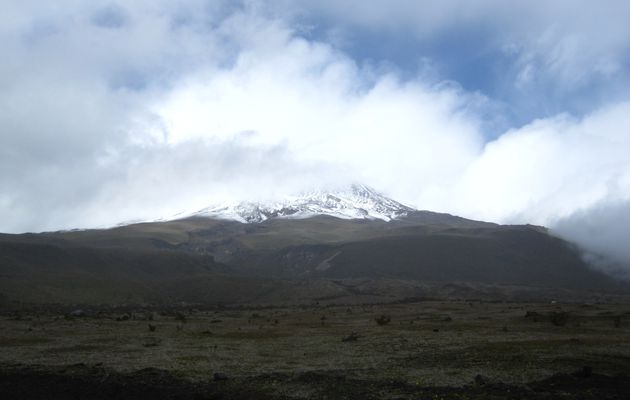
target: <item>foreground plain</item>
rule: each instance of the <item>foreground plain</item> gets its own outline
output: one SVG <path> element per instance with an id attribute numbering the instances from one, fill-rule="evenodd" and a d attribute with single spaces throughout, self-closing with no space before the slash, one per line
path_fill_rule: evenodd
<path id="1" fill-rule="evenodd" d="M 162 398 L 136 387 L 144 382 L 151 387 L 171 387 L 169 398 L 263 398 L 489 398 L 627 398 L 630 386 L 630 304 L 575 303 L 567 304 L 461 301 L 415 301 L 390 304 L 247 308 L 92 308 L 77 310 L 48 308 L 5 312 L 0 319 L 0 362 L 2 366 L 0 390 L 7 394 L 37 397 L 37 388 L 62 394 L 94 388 L 93 380 L 102 386 L 101 394 L 114 389 L 117 398 Z M 84 393 L 84 398 L 101 398 L 94 394 Z M 30 386 L 31 392 L 15 393 Z"/>

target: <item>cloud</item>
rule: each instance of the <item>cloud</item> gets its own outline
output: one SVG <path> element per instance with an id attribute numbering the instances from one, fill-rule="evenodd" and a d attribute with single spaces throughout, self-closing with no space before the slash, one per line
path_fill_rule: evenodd
<path id="1" fill-rule="evenodd" d="M 103 28 L 112 29 L 121 28 L 128 22 L 128 18 L 123 8 L 115 4 L 110 4 L 96 11 L 92 16 L 91 21 L 96 25 Z"/>
<path id="2" fill-rule="evenodd" d="M 534 119 L 566 112 L 581 116 L 609 101 L 624 101 L 630 88 L 629 52 L 630 48 L 630 28 L 624 18 L 630 11 L 630 3 L 622 0 L 608 0 L 599 2 L 562 0 L 552 2 L 483 0 L 479 1 L 451 0 L 436 2 L 403 0 L 383 1 L 288 1 L 279 0 L 271 3 L 293 10 L 294 19 L 305 26 L 305 31 L 334 42 L 357 59 L 389 58 L 405 72 L 419 70 L 427 58 L 431 60 L 439 78 L 459 81 L 467 90 L 480 91 L 502 104 L 502 113 L 507 122 L 486 134 L 491 138 L 512 126 L 525 124 Z"/>
<path id="3" fill-rule="evenodd" d="M 68 227 L 87 223 L 110 224 L 121 220 L 171 215 L 177 211 L 196 209 L 227 196 L 280 196 L 312 185 L 351 180 L 368 181 L 389 191 L 401 187 L 391 176 L 406 174 L 421 182 L 423 192 L 442 185 L 457 176 L 482 145 L 475 111 L 484 106 L 484 98 L 464 93 L 454 85 L 429 86 L 416 81 L 405 83 L 389 72 L 376 72 L 370 65 L 359 66 L 350 58 L 328 45 L 296 37 L 289 28 L 246 13 L 236 13 L 223 21 L 214 34 L 229 38 L 240 49 L 232 64 L 212 63 L 172 81 L 168 90 L 152 92 L 153 98 L 125 90 L 109 90 L 121 98 L 109 98 L 110 103 L 124 105 L 123 109 L 110 112 L 119 120 L 103 122 L 81 119 L 79 126 L 102 126 L 120 133 L 119 142 L 110 142 L 116 135 L 100 137 L 93 132 L 86 136 L 101 151 L 86 158 L 99 162 L 86 166 L 94 169 L 90 174 L 98 178 L 85 192 L 87 212 L 55 219 L 43 225 Z M 70 192 L 67 187 L 42 185 L 65 203 Z M 63 122 L 72 111 L 59 110 L 53 114 Z M 114 208 L 117 214 L 99 212 Z M 69 155 L 78 150 L 63 148 Z M 34 226 L 44 223 L 34 218 Z M 167 197 L 169 204 L 160 204 Z"/>
<path id="4" fill-rule="evenodd" d="M 528 125 L 506 133 L 496 140 L 486 144 L 484 151 L 471 163 L 452 194 L 442 193 L 439 197 L 454 199 L 443 207 L 472 217 L 509 223 L 535 223 L 552 227 L 553 232 L 579 244 L 586 252 L 613 257 L 615 261 L 630 265 L 630 258 L 623 238 L 630 236 L 630 225 L 626 223 L 630 198 L 630 159 L 626 150 L 630 147 L 628 129 L 630 122 L 630 103 L 620 103 L 604 107 L 581 119 L 565 115 L 535 121 Z"/>
<path id="5" fill-rule="evenodd" d="M 562 219 L 555 224 L 554 231 L 563 238 L 581 245 L 585 253 L 585 258 L 597 266 L 611 273 L 629 277 L 630 273 L 628 266 L 630 259 L 630 250 L 627 244 L 627 239 L 630 232 L 630 200 L 604 200 L 586 209 L 577 211 L 569 216 Z"/>
<path id="6" fill-rule="evenodd" d="M 252 132 L 252 140 L 260 144 L 283 144 L 302 160 L 340 164 L 382 187 L 398 186 L 390 178 L 404 171 L 427 185 L 439 185 L 457 175 L 482 145 L 475 111 L 484 107 L 484 99 L 464 92 L 450 85 L 430 86 L 417 81 L 403 82 L 391 73 L 378 73 L 368 66 L 359 66 L 346 56 L 329 46 L 295 37 L 285 30 L 257 32 L 256 37 L 264 37 L 264 49 L 255 48 L 242 51 L 231 68 L 202 70 L 179 83 L 165 100 L 155 105 L 154 112 L 161 117 L 168 130 L 170 143 L 179 143 L 192 139 L 213 137 L 224 138 L 239 132 Z"/>
<path id="7" fill-rule="evenodd" d="M 630 160 L 626 151 L 630 143 L 627 127 L 630 123 L 630 103 L 620 103 L 604 107 L 581 119 L 563 115 L 535 121 L 523 127 L 509 131 L 494 141 L 487 143 L 483 152 L 469 167 L 460 182 L 461 197 L 469 199 L 463 206 L 470 213 L 490 219 L 500 219 L 506 221 L 529 222 L 549 224 L 567 216 L 580 209 L 588 208 L 605 199 L 619 199 L 630 198 Z"/>
<path id="8" fill-rule="evenodd" d="M 568 81 L 580 81 L 590 74 L 599 73 L 606 75 L 615 72 L 623 63 L 630 33 L 625 17 L 630 10 L 630 5 L 622 0 L 608 0 L 595 3 L 584 0 L 561 0 L 551 3 L 540 0 L 506 2 L 499 0 L 484 0 L 472 2 L 463 0 L 446 0 L 438 3 L 412 0 L 368 1 L 352 0 L 341 2 L 330 0 L 289 2 L 280 0 L 273 2 L 283 9 L 293 9 L 295 16 L 306 19 L 314 13 L 333 20 L 336 25 L 359 26 L 367 29 L 412 34 L 421 40 L 433 40 L 452 30 L 464 32 L 483 26 L 488 35 L 494 35 L 494 40 L 485 38 L 490 44 L 502 47 L 504 51 L 515 53 L 522 59 L 522 67 L 536 67 Z M 481 49 L 485 48 L 488 43 L 477 43 Z M 579 61 L 590 61 L 586 66 Z"/>
<path id="9" fill-rule="evenodd" d="M 229 201 L 274 199 L 279 193 L 305 190 L 312 185 L 332 184 L 336 181 L 321 176 L 328 166 L 322 164 L 312 165 L 296 159 L 281 145 L 270 146 L 251 143 L 239 135 L 225 140 L 191 140 L 175 145 L 152 145 L 148 147 L 131 149 L 132 154 L 119 155 L 113 163 L 118 166 L 116 179 L 107 180 L 93 198 L 79 210 L 65 216 L 71 219 L 71 226 L 108 226 L 125 221 L 148 220 L 159 218 L 171 218 L 183 212 L 193 212 L 211 205 Z M 343 180 L 343 172 L 336 169 L 337 179 Z M 64 222 L 58 219 L 52 225 Z"/>

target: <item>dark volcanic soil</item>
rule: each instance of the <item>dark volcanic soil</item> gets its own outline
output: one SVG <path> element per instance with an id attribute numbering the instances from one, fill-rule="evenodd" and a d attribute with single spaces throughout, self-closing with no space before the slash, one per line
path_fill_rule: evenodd
<path id="1" fill-rule="evenodd" d="M 224 376 L 206 383 L 197 383 L 176 377 L 168 371 L 156 369 L 144 369 L 131 373 L 123 374 L 100 367 L 79 364 L 65 367 L 16 366 L 5 366 L 0 369 L 0 399 L 56 399 L 60 400 L 93 399 L 151 399 L 280 399 L 303 398 L 284 395 L 284 390 L 301 387 L 304 396 L 315 399 L 375 399 L 386 398 L 409 399 L 614 399 L 627 399 L 630 392 L 630 376 L 608 376 L 594 373 L 588 368 L 569 374 L 557 374 L 546 379 L 521 386 L 508 385 L 497 382 L 490 382 L 479 376 L 469 385 L 457 388 L 445 387 L 423 387 L 395 381 L 370 381 L 350 379 L 339 373 L 270 374 L 247 378 L 232 378 Z"/>

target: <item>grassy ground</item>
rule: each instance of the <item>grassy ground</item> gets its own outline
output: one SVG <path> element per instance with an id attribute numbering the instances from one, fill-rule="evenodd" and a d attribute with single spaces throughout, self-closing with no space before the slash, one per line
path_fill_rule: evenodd
<path id="1" fill-rule="evenodd" d="M 209 380 L 216 371 L 237 379 L 273 373 L 287 374 L 308 373 L 342 374 L 347 379 L 382 381 L 392 380 L 420 386 L 460 386 L 472 383 L 476 375 L 482 375 L 490 381 L 517 385 L 545 378 L 555 373 L 571 372 L 586 366 L 601 374 L 630 374 L 630 305 L 600 304 L 545 304 L 442 302 L 420 302 L 405 304 L 264 309 L 152 311 L 137 310 L 128 314 L 107 310 L 83 317 L 68 317 L 61 314 L 25 312 L 2 316 L 0 322 L 0 364 L 55 366 L 83 363 L 126 373 L 149 367 L 173 371 L 175 375 L 195 381 Z M 314 388 L 312 383 L 285 382 L 269 389 L 306 397 Z M 384 325 L 376 324 L 375 319 L 383 314 L 392 320 Z M 342 341 L 353 333 L 359 337 L 355 340 Z"/>

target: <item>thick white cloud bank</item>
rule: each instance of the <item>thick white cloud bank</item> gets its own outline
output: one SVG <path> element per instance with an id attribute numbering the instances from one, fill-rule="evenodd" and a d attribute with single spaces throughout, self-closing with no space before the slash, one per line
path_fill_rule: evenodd
<path id="1" fill-rule="evenodd" d="M 462 210 L 490 219 L 513 220 L 521 222 L 528 220 L 534 223 L 551 224 L 572 214 L 596 206 L 604 201 L 621 201 L 630 199 L 630 158 L 628 152 L 630 144 L 630 103 L 622 103 L 602 108 L 578 120 L 566 115 L 535 121 L 528 125 L 508 132 L 496 140 L 486 144 L 484 151 L 468 167 L 460 182 L 461 197 L 470 199 L 463 204 Z"/>
<path id="2" fill-rule="evenodd" d="M 565 115 L 536 121 L 527 126 L 508 132 L 496 140 L 487 144 L 483 152 L 467 169 L 457 189 L 457 198 L 464 199 L 451 206 L 463 214 L 502 222 L 533 223 L 550 226 L 556 234 L 579 244 L 604 266 L 619 263 L 629 264 L 630 260 L 627 243 L 630 227 L 628 220 L 630 214 L 630 102 L 605 107 L 579 120 Z M 601 256 L 608 256 L 612 260 L 601 260 Z"/>
<path id="3" fill-rule="evenodd" d="M 167 217 L 184 210 L 195 210 L 220 201 L 271 198 L 311 188 L 357 181 L 373 186 L 396 199 L 415 207 L 504 223 L 532 223 L 546 225 L 589 250 L 630 264 L 630 255 L 622 239 L 630 234 L 630 177 L 630 103 L 620 98 L 599 104 L 586 115 L 554 114 L 513 128 L 489 142 L 484 132 L 485 120 L 501 109 L 491 97 L 463 90 L 455 81 L 428 79 L 421 74 L 403 80 L 395 67 L 378 61 L 358 63 L 332 40 L 306 38 L 296 16 L 312 5 L 288 6 L 281 1 L 229 7 L 228 3 L 199 1 L 114 3 L 65 1 L 54 7 L 35 2 L 8 2 L 0 29 L 0 44 L 6 54 L 0 68 L 0 232 L 19 232 L 106 226 L 123 221 Z M 602 33 L 585 48 L 602 61 L 581 69 L 566 63 L 582 56 L 580 49 L 544 50 L 550 33 L 570 42 L 580 28 L 553 18 L 532 7 L 533 23 L 546 27 L 537 41 L 517 27 L 509 36 L 512 47 L 521 49 L 516 61 L 524 83 L 536 73 L 570 84 L 583 84 L 593 75 L 613 76 L 623 66 L 619 51 L 628 36 L 624 24 L 618 24 L 621 43 Z M 424 36 L 467 19 L 489 20 L 484 10 L 497 5 L 493 2 L 483 2 L 453 20 L 440 6 L 432 10 L 443 17 L 417 35 Z M 377 2 L 355 21 L 335 5 L 319 2 L 319 10 L 364 24 L 382 25 Z M 410 12 L 394 18 L 417 18 Z M 500 6 L 500 17 L 509 11 Z"/>

